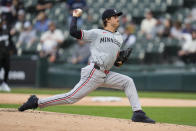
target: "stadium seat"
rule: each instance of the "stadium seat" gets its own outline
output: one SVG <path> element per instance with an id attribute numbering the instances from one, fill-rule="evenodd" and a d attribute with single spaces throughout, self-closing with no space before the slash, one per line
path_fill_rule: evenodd
<path id="1" fill-rule="evenodd" d="M 136 42 L 132 47 L 133 49 L 132 54 L 131 54 L 129 59 L 127 63 L 130 64 L 138 64 L 143 62 L 145 55 L 145 51 L 142 49 L 141 44 Z"/>
<path id="2" fill-rule="evenodd" d="M 24 3 L 24 7 L 27 8 L 31 6 L 36 6 L 37 4 L 37 0 L 25 0 Z"/>

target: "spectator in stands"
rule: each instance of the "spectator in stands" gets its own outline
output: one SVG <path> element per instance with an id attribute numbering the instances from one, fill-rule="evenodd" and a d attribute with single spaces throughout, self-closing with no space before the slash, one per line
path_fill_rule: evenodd
<path id="1" fill-rule="evenodd" d="M 72 15 L 72 11 L 75 9 L 79 8 L 83 10 L 83 11 L 87 11 L 87 5 L 85 0 L 67 0 L 67 4 L 69 9 L 70 17 L 69 15 L 68 22 L 70 26 Z M 79 21 L 77 23 L 80 28 L 83 23 L 83 20 L 80 18 L 79 17 L 77 21 Z"/>
<path id="2" fill-rule="evenodd" d="M 74 50 L 72 54 L 72 56 L 70 62 L 73 64 L 87 64 L 88 62 L 88 61 L 90 54 L 90 49 L 89 44 L 85 42 L 82 40 L 77 40 L 77 44 L 75 45 Z"/>
<path id="3" fill-rule="evenodd" d="M 17 21 L 15 23 L 11 31 L 11 34 L 14 35 L 19 33 L 22 32 L 25 20 L 25 14 L 24 10 L 19 10 L 18 13 Z"/>
<path id="4" fill-rule="evenodd" d="M 182 31 L 184 33 L 192 34 L 193 28 L 191 24 L 191 21 L 187 20 L 185 20 L 185 26 Z"/>
<path id="5" fill-rule="evenodd" d="M 61 30 L 57 29 L 56 28 L 55 24 L 54 22 L 50 22 L 49 25 L 49 30 L 43 33 L 41 37 L 42 50 L 40 52 L 40 57 L 48 57 L 49 62 L 54 62 L 56 61 L 58 48 L 61 43 L 63 43 L 64 39 L 64 36 Z"/>
<path id="6" fill-rule="evenodd" d="M 180 21 L 176 21 L 174 24 L 174 25 L 171 29 L 171 37 L 175 39 L 182 40 L 183 36 L 182 29 L 182 23 Z"/>
<path id="7" fill-rule="evenodd" d="M 162 23 L 161 19 L 157 19 L 156 25 L 153 27 L 152 32 L 152 36 L 153 38 L 157 36 L 161 37 L 163 33 L 164 29 L 164 25 Z"/>
<path id="8" fill-rule="evenodd" d="M 192 9 L 191 13 L 192 17 L 192 21 L 196 21 L 196 7 Z"/>
<path id="9" fill-rule="evenodd" d="M 163 34 L 162 32 L 162 37 L 170 37 L 171 35 L 172 21 L 169 19 L 165 19 L 164 22 L 163 26 L 164 24 Z"/>
<path id="10" fill-rule="evenodd" d="M 50 9 L 52 6 L 52 1 L 46 0 L 38 0 L 37 4 L 36 9 L 38 12 L 42 12 L 46 10 L 46 9 Z"/>
<path id="11" fill-rule="evenodd" d="M 50 20 L 48 20 L 45 13 L 44 12 L 40 12 L 37 17 L 37 20 L 34 27 L 35 29 L 38 33 L 41 32 L 41 33 L 47 31 L 48 30 L 48 26 L 50 22 Z"/>
<path id="12" fill-rule="evenodd" d="M 128 25 L 125 29 L 125 31 L 123 35 L 122 34 L 123 40 L 123 44 L 122 49 L 126 49 L 130 47 L 134 44 L 135 44 L 136 40 L 136 36 L 133 34 L 135 30 L 135 25 L 133 24 Z"/>
<path id="13" fill-rule="evenodd" d="M 21 33 L 19 37 L 19 39 L 16 45 L 18 49 L 19 48 L 20 48 L 23 44 L 25 48 L 28 49 L 32 46 L 32 43 L 33 45 L 36 39 L 36 31 L 32 29 L 32 26 L 30 22 L 28 21 L 24 23 L 24 29 Z"/>
<path id="14" fill-rule="evenodd" d="M 145 15 L 145 19 L 142 20 L 141 27 L 141 31 L 140 31 L 142 35 L 144 35 L 147 39 L 151 39 L 152 37 L 152 31 L 155 26 L 157 22 L 157 21 L 153 16 L 152 12 L 150 11 L 148 11 Z"/>
<path id="15" fill-rule="evenodd" d="M 187 20 L 191 22 L 192 22 L 196 21 L 196 6 L 194 9 L 193 7 L 190 13 L 186 18 L 185 20 Z"/>
<path id="16" fill-rule="evenodd" d="M 14 13 L 13 16 L 14 14 L 14 19 L 17 19 L 18 14 L 20 10 L 24 10 L 24 3 L 20 0 L 12 0 L 12 8 L 14 9 Z"/>
<path id="17" fill-rule="evenodd" d="M 187 22 L 189 24 L 190 23 L 193 29 L 194 28 L 195 30 L 196 26 L 196 23 L 195 25 L 196 19 L 196 8 L 193 8 L 189 13 L 188 15 L 187 13 L 187 15 L 184 21 L 185 21 L 185 27 L 186 29 L 186 26 L 190 26 L 188 25 L 186 25 Z M 183 32 L 184 34 L 184 30 L 183 28 Z M 188 28 L 189 28 L 190 27 L 188 27 Z M 185 30 L 185 32 L 186 32 L 186 31 Z"/>
<path id="18" fill-rule="evenodd" d="M 187 41 L 183 44 L 182 48 L 178 53 L 179 57 L 187 64 L 192 63 L 196 63 L 196 30 L 193 30 L 192 33 L 192 39 Z"/>

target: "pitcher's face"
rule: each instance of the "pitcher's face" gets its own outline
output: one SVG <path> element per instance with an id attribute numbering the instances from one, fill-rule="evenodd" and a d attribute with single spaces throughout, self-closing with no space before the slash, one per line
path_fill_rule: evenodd
<path id="1" fill-rule="evenodd" d="M 119 26 L 119 16 L 112 16 L 108 21 L 109 24 L 113 27 L 117 29 Z"/>

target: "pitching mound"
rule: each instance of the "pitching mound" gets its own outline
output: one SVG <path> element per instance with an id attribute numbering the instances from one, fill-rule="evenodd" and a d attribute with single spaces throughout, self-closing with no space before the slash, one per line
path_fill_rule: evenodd
<path id="1" fill-rule="evenodd" d="M 170 124 L 152 124 L 136 123 L 130 121 L 132 120 L 117 119 L 111 118 L 99 117 L 80 115 L 75 115 L 60 113 L 45 112 L 39 111 L 31 111 L 19 112 L 15 109 L 0 109 L 0 123 L 1 131 L 55 131 L 195 131 L 196 127 L 178 125 Z"/>
<path id="2" fill-rule="evenodd" d="M 159 106 L 178 107 L 196 107 L 196 100 L 192 100 L 174 99 L 170 99 L 152 98 L 141 98 L 140 100 L 142 104 L 142 106 Z M 84 97 L 83 99 L 73 105 L 82 105 L 99 106 L 130 106 L 130 104 L 127 98 L 119 98 L 122 100 L 118 101 L 91 101 L 96 97 L 92 97 L 86 96 L 88 97 Z M 30 95 L 31 94 L 19 94 L 5 93 L 1 93 L 0 96 L 0 104 L 21 104 L 25 102 Z M 45 98 L 50 96 L 52 95 L 36 95 L 40 98 Z"/>

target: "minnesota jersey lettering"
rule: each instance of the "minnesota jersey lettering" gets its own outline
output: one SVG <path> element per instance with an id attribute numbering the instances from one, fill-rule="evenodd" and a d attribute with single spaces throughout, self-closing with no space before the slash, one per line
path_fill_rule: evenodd
<path id="1" fill-rule="evenodd" d="M 108 42 L 113 43 L 120 47 L 121 46 L 120 42 L 119 42 L 115 39 L 114 39 L 107 37 L 102 37 L 104 38 L 100 38 L 100 44 L 103 43 Z"/>

